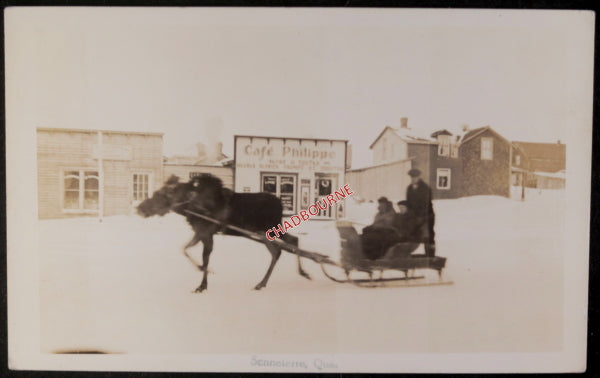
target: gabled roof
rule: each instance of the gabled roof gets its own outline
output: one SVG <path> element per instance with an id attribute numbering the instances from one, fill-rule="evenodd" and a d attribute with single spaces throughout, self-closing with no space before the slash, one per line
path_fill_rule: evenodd
<path id="1" fill-rule="evenodd" d="M 528 159 L 528 168 L 535 171 L 550 172 L 554 172 L 566 169 L 566 145 L 557 143 L 543 143 L 521 142 L 516 141 L 512 144 Z"/>
<path id="2" fill-rule="evenodd" d="M 372 149 L 374 145 L 388 129 L 394 130 L 390 126 L 386 126 L 380 133 L 376 138 L 371 144 L 369 147 L 369 149 Z"/>
<path id="3" fill-rule="evenodd" d="M 408 143 L 429 144 L 437 144 L 437 142 L 433 140 L 419 136 L 415 135 L 414 130 L 407 128 L 396 129 L 389 126 L 386 126 L 368 148 L 371 149 L 388 129 L 392 131 L 396 135 Z"/>
<path id="4" fill-rule="evenodd" d="M 497 132 L 494 130 L 488 125 L 483 127 L 478 128 L 467 131 L 462 137 L 460 141 L 461 144 L 463 144 L 470 140 L 487 131 L 490 131 L 500 139 L 509 144 L 510 144 L 510 142 Z"/>
<path id="5" fill-rule="evenodd" d="M 542 143 L 524 142 L 514 141 L 513 144 L 523 151 L 529 158 L 536 159 L 542 159 L 559 160 L 566 161 L 566 145 L 557 143 Z"/>
<path id="6" fill-rule="evenodd" d="M 453 134 L 447 130 L 445 129 L 441 130 L 438 130 L 431 134 L 431 138 L 435 138 L 440 135 L 447 135 L 452 136 Z"/>

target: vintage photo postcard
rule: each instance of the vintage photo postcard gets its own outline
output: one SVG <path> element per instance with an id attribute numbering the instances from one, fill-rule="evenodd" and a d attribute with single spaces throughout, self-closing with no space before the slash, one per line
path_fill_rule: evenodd
<path id="1" fill-rule="evenodd" d="M 581 372 L 586 370 L 586 342 L 593 73 L 594 13 L 584 11 L 244 8 L 14 8 L 5 10 L 8 269 L 8 336 L 10 369 L 27 370 L 172 371 L 205 372 L 404 372 L 423 373 L 490 372 Z"/>

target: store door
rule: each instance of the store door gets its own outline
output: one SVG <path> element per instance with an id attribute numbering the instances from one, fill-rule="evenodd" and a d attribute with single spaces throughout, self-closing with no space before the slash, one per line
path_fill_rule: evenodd
<path id="1" fill-rule="evenodd" d="M 290 174 L 279 174 L 263 173 L 261 179 L 262 191 L 273 194 L 281 199 L 284 214 L 294 214 L 296 210 L 296 175 Z"/>
<path id="2" fill-rule="evenodd" d="M 333 192 L 333 188 L 337 185 L 337 175 L 332 175 L 320 174 L 316 173 L 315 176 L 315 203 Z M 335 217 L 335 205 L 324 210 L 319 209 L 318 216 L 331 217 Z"/>

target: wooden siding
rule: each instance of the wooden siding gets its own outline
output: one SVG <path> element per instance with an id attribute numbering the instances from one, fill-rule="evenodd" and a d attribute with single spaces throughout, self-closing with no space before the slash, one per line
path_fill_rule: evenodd
<path id="1" fill-rule="evenodd" d="M 38 195 L 39 219 L 79 216 L 86 214 L 67 214 L 62 211 L 62 171 L 72 169 L 87 169 L 99 171 L 98 162 L 95 156 L 98 144 L 98 134 L 93 132 L 63 130 L 37 129 Z M 127 214 L 131 212 L 132 207 L 133 173 L 146 173 L 151 174 L 153 188 L 157 188 L 162 182 L 162 136 L 157 134 L 147 135 L 139 133 L 134 134 L 103 132 L 102 142 L 105 149 L 116 148 L 123 148 L 131 152 L 131 160 L 104 160 L 103 168 L 104 172 L 104 215 Z"/>
<path id="2" fill-rule="evenodd" d="M 396 162 L 382 165 L 346 171 L 346 180 L 352 190 L 362 199 L 376 201 L 380 196 L 385 196 L 394 201 L 405 199 L 406 189 L 410 182 L 410 179 L 407 173 L 411 168 L 411 163 L 408 159 Z"/>

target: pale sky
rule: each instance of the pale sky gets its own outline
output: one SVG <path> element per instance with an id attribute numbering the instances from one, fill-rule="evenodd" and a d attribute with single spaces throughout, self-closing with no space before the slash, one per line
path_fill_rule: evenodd
<path id="1" fill-rule="evenodd" d="M 362 166 L 372 161 L 368 146 L 386 125 L 398 127 L 401 117 L 409 117 L 409 124 L 416 132 L 427 135 L 438 129 L 459 130 L 464 123 L 472 127 L 489 125 L 510 140 L 547 142 L 566 141 L 569 112 L 569 84 L 576 65 L 568 51 L 571 43 L 565 31 L 563 12 L 443 11 L 372 9 L 337 10 L 261 9 L 207 9 L 39 8 L 7 19 L 7 73 L 24 88 L 18 100 L 28 114 L 22 121 L 35 126 L 164 132 L 164 155 L 194 153 L 194 143 L 221 140 L 226 154 L 233 156 L 233 134 L 241 134 L 348 139 L 353 146 L 353 167 Z"/>

